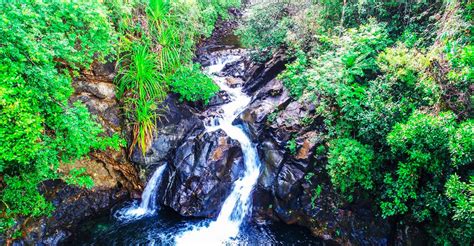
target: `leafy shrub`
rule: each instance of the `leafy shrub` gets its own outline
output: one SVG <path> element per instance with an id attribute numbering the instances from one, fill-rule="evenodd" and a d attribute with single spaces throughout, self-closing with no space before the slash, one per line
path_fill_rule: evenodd
<path id="1" fill-rule="evenodd" d="M 278 116 L 278 112 L 279 114 L 278 110 L 274 110 L 274 111 L 269 114 L 268 114 L 267 118 L 267 122 L 271 124 L 275 121 Z"/>
<path id="2" fill-rule="evenodd" d="M 453 174 L 446 183 L 446 195 L 455 202 L 454 213 L 453 219 L 457 220 L 462 221 L 466 223 L 470 223 L 473 227 L 474 215 L 474 176 L 470 177 L 469 183 L 462 182 L 457 174 Z"/>
<path id="3" fill-rule="evenodd" d="M 122 58 L 119 62 L 118 82 L 118 90 L 117 95 L 120 99 L 127 90 L 137 94 L 141 98 L 146 98 L 146 97 L 163 99 L 166 94 L 166 90 L 162 75 L 156 70 L 157 64 L 158 66 L 157 58 L 154 54 L 150 52 L 148 46 L 139 44 L 135 44 L 132 48 L 131 53 L 124 56 Z"/>
<path id="4" fill-rule="evenodd" d="M 77 75 L 80 69 L 87 69 L 95 59 L 103 61 L 105 56 L 113 53 L 113 45 L 116 41 L 116 36 L 108 20 L 104 6 L 96 2 L 86 2 L 79 4 L 71 2 L 40 2 L 32 2 L 27 4 L 13 3 L 0 3 L 0 112 L 0 171 L 2 175 L 0 198 L 2 202 L 2 215 L 0 219 L 0 232 L 11 236 L 17 234 L 6 230 L 15 225 L 15 218 L 19 216 L 34 217 L 49 214 L 54 206 L 40 194 L 37 186 L 46 180 L 62 178 L 68 181 L 68 176 L 61 175 L 58 171 L 59 164 L 66 164 L 83 157 L 94 149 L 104 149 L 108 146 L 119 147 L 118 137 L 111 138 L 103 137 L 103 131 L 90 115 L 86 107 L 78 102 L 72 104 L 68 101 L 73 92 L 71 84 L 72 76 Z M 91 183 L 71 182 L 78 185 L 90 187 Z"/>
<path id="5" fill-rule="evenodd" d="M 286 145 L 286 148 L 290 151 L 291 155 L 296 155 L 297 153 L 298 143 L 297 145 L 296 138 L 293 138 L 289 140 Z"/>
<path id="6" fill-rule="evenodd" d="M 357 187 L 367 190 L 371 190 L 373 188 L 374 184 L 372 177 L 375 170 L 374 159 L 374 153 L 370 146 L 364 145 L 354 139 L 346 138 L 331 140 L 329 149 L 327 169 L 333 185 L 344 193 L 349 194 L 348 198 L 351 200 L 351 193 L 353 193 Z"/>
<path id="7" fill-rule="evenodd" d="M 391 148 L 392 152 L 398 159 L 397 178 L 395 181 L 391 175 L 386 175 L 385 182 L 388 188 L 385 195 L 387 200 L 381 203 L 382 213 L 387 216 L 406 213 L 409 208 L 408 202 L 411 200 L 423 199 L 421 188 L 427 184 L 420 184 L 423 173 L 431 174 L 439 178 L 443 171 L 447 169 L 447 164 L 446 160 L 449 160 L 448 141 L 455 130 L 456 125 L 454 113 L 443 113 L 436 117 L 415 112 L 406 123 L 398 123 L 387 136 L 387 141 Z M 428 210 L 429 203 L 425 202 L 422 208 L 411 207 L 417 209 L 424 211 L 415 211 L 419 216 L 418 220 L 423 220 Z M 435 178 L 434 182 L 438 182 Z"/>
<path id="8" fill-rule="evenodd" d="M 467 165 L 474 162 L 474 120 L 470 119 L 462 123 L 457 129 L 451 137 L 449 141 L 449 151 L 451 155 L 452 166 L 458 166 Z"/>
<path id="9" fill-rule="evenodd" d="M 424 72 L 429 63 L 428 58 L 415 50 L 406 48 L 403 44 L 397 44 L 397 46 L 386 49 L 377 56 L 377 64 L 383 74 L 374 80 L 370 81 L 365 100 L 360 103 L 364 103 L 364 109 L 358 117 L 360 121 L 358 135 L 367 142 L 376 143 L 381 145 L 385 145 L 385 137 L 392 128 L 395 123 L 405 121 L 411 115 L 414 110 L 418 108 L 431 106 L 439 102 L 440 96 L 440 88 L 431 77 Z"/>
<path id="10" fill-rule="evenodd" d="M 472 176 L 473 148 L 472 123 L 473 37 L 472 13 L 474 5 L 468 1 L 413 2 L 395 1 L 346 1 L 342 4 L 336 1 L 287 1 L 281 6 L 266 7 L 267 0 L 251 9 L 260 11 L 244 17 L 242 30 L 249 30 L 248 34 L 240 33 L 247 46 L 270 50 L 283 47 L 295 61 L 289 64 L 280 78 L 294 99 L 313 102 L 316 106 L 316 111 L 312 118 L 321 116 L 330 141 L 327 169 L 333 184 L 341 193 L 348 195 L 359 194 L 363 197 L 376 200 L 384 217 L 397 216 L 404 223 L 421 222 L 432 236 L 433 244 L 472 244 L 473 223 L 468 211 L 472 206 L 470 187 Z M 272 15 L 276 8 L 282 9 L 277 15 Z M 393 40 L 398 41 L 393 47 Z M 258 23 L 264 20 L 268 23 Z"/>
<path id="11" fill-rule="evenodd" d="M 313 124 L 314 120 L 315 119 L 309 116 L 307 116 L 303 117 L 300 121 L 300 123 L 301 125 L 306 127 L 307 126 L 311 126 L 309 125 Z"/>
<path id="12" fill-rule="evenodd" d="M 134 113 L 132 115 L 128 114 L 128 118 L 132 120 L 133 124 L 132 131 L 133 139 L 129 149 L 133 149 L 137 144 L 144 155 L 151 142 L 154 127 L 157 119 L 156 104 L 163 101 L 167 93 L 166 85 L 163 76 L 156 68 L 158 64 L 157 58 L 154 54 L 150 52 L 148 46 L 139 44 L 134 44 L 130 53 L 122 57 L 119 63 L 119 70 L 117 78 L 118 88 L 117 95 L 119 99 L 126 93 L 136 96 L 125 100 L 125 107 Z"/>
<path id="13" fill-rule="evenodd" d="M 304 73 L 308 64 L 307 59 L 304 53 L 301 51 L 297 53 L 297 59 L 293 62 L 291 64 L 287 65 L 285 71 L 278 76 L 282 81 L 285 86 L 289 91 L 292 97 L 297 99 L 301 97 L 307 85 L 308 81 L 307 75 L 308 74 Z"/>
<path id="14" fill-rule="evenodd" d="M 243 20 L 244 22 L 236 32 L 236 34 L 240 36 L 241 42 L 244 46 L 260 50 L 273 49 L 277 48 L 284 43 L 288 29 L 288 19 L 285 18 L 286 14 L 284 3 L 272 3 L 268 4 L 259 4 L 249 10 L 248 17 Z"/>
<path id="15" fill-rule="evenodd" d="M 371 21 L 369 24 L 362 26 L 357 29 L 349 29 L 342 38 L 334 37 L 333 46 L 334 47 L 313 60 L 311 67 L 306 71 L 308 80 L 308 84 L 302 96 L 310 99 L 317 103 L 318 110 L 326 119 L 331 135 L 345 136 L 349 134 L 358 127 L 358 121 L 363 109 L 361 102 L 365 101 L 367 82 L 378 70 L 376 61 L 378 53 L 382 50 L 389 44 L 388 36 L 384 26 Z"/>
<path id="16" fill-rule="evenodd" d="M 466 185 L 459 183 L 457 176 L 453 176 L 448 180 L 451 174 L 457 170 L 452 167 L 469 163 L 469 158 L 465 159 L 463 157 L 472 156 L 472 122 L 468 121 L 460 124 L 456 123 L 456 116 L 450 112 L 441 113 L 434 116 L 415 112 L 406 123 L 398 123 L 386 138 L 391 147 L 394 159 L 398 160 L 395 175 L 386 174 L 384 181 L 387 187 L 384 193 L 381 207 L 384 217 L 399 214 L 408 214 L 417 221 L 430 221 L 429 230 L 433 235 L 443 231 L 443 236 L 436 238 L 437 243 L 443 243 L 455 241 L 468 243 L 472 238 L 472 233 L 464 234 L 460 231 L 472 231 L 472 222 L 466 219 L 464 210 L 472 206 L 465 203 L 473 195 L 463 190 Z M 447 188 L 446 196 L 438 192 Z M 473 174 L 468 174 L 470 180 Z M 460 217 L 465 221 L 459 222 Z"/>
<path id="17" fill-rule="evenodd" d="M 180 99 L 192 102 L 201 101 L 208 103 L 211 98 L 219 91 L 219 87 L 213 82 L 211 78 L 201 72 L 199 64 L 194 64 L 190 67 L 186 66 L 182 66 L 169 78 L 168 83 L 170 86 L 172 91 L 180 95 Z"/>
<path id="18" fill-rule="evenodd" d="M 70 185 L 76 185 L 81 187 L 85 187 L 89 189 L 93 187 L 93 181 L 92 177 L 88 176 L 86 173 L 87 170 L 84 168 L 78 168 L 80 169 L 73 168 L 65 178 L 66 183 Z"/>
<path id="19" fill-rule="evenodd" d="M 435 235 L 437 234 L 442 235 L 434 241 L 439 244 L 447 244 L 447 242 L 456 242 L 462 245 L 468 245 L 471 243 L 474 236 L 474 180 L 474 176 L 470 175 L 468 182 L 461 181 L 460 177 L 456 174 L 452 174 L 445 185 L 446 191 L 446 195 L 452 203 L 449 207 L 453 215 L 452 219 L 448 217 L 439 223 L 434 228 L 430 228 L 431 233 Z"/>
<path id="20" fill-rule="evenodd" d="M 150 0 L 147 10 L 148 13 L 155 22 L 159 22 L 164 21 L 167 16 L 169 13 L 171 7 L 170 2 L 169 0 Z"/>

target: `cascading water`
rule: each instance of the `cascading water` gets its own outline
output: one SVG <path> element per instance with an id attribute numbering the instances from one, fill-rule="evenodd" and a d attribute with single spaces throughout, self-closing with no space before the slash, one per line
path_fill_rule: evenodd
<path id="1" fill-rule="evenodd" d="M 141 203 L 137 206 L 137 204 L 133 204 L 129 207 L 127 207 L 117 211 L 114 215 L 118 220 L 125 221 L 138 219 L 145 216 L 153 214 L 156 212 L 156 195 L 158 186 L 160 185 L 162 176 L 167 165 L 162 165 L 156 169 L 152 176 L 148 182 L 143 192 L 142 197 Z"/>
<path id="2" fill-rule="evenodd" d="M 260 164 L 256 148 L 247 135 L 241 128 L 232 124 L 234 120 L 245 108 L 250 102 L 250 97 L 242 92 L 242 87 L 231 88 L 226 84 L 223 77 L 214 76 L 212 75 L 223 70 L 226 64 L 238 60 L 239 56 L 230 55 L 219 58 L 215 63 L 207 68 L 207 73 L 212 76 L 221 89 L 229 94 L 231 101 L 221 106 L 222 115 L 219 118 L 210 120 L 211 124 L 206 129 L 210 132 L 221 129 L 230 137 L 238 141 L 242 149 L 244 159 L 245 169 L 243 176 L 234 183 L 231 193 L 225 200 L 217 219 L 206 226 L 204 225 L 194 227 L 190 230 L 182 233 L 175 239 L 176 245 L 193 245 L 197 242 L 208 245 L 221 245 L 230 242 L 238 236 L 240 227 L 245 217 L 251 209 L 251 193 L 258 179 L 260 171 Z"/>
<path id="3" fill-rule="evenodd" d="M 114 214 L 119 221 L 108 216 L 88 221 L 78 228 L 81 232 L 75 235 L 67 245 L 187 245 L 307 245 L 323 245 L 307 231 L 297 227 L 288 226 L 280 223 L 242 225 L 246 217 L 250 215 L 252 199 L 251 195 L 260 174 L 260 164 L 256 149 L 247 135 L 239 126 L 231 125 L 235 118 L 247 107 L 251 100 L 240 88 L 233 88 L 226 83 L 231 81 L 235 83 L 236 79 L 219 75 L 226 67 L 237 72 L 243 71 L 243 63 L 235 61 L 241 60 L 241 56 L 232 54 L 243 54 L 240 50 L 226 50 L 221 52 L 217 51 L 212 54 L 213 65 L 206 67 L 206 71 L 227 94 L 231 100 L 229 103 L 219 106 L 211 107 L 201 115 L 210 115 L 205 119 L 207 132 L 211 132 L 221 129 L 230 137 L 238 141 L 242 149 L 244 165 L 244 169 L 240 171 L 240 178 L 235 181 L 229 196 L 225 199 L 217 220 L 185 218 L 166 208 L 160 209 L 155 208 L 156 193 L 160 184 L 166 166 L 159 167 L 151 177 L 144 191 L 141 204 L 136 203 L 118 211 Z M 215 117 L 216 113 L 220 115 Z"/>

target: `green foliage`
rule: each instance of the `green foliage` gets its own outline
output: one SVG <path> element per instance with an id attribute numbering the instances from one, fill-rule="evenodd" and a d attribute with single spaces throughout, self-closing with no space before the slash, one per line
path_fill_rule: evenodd
<path id="1" fill-rule="evenodd" d="M 228 9 L 234 7 L 240 7 L 242 1 L 238 0 L 199 0 L 199 8 L 201 9 L 200 20 L 202 24 L 202 28 L 201 26 L 202 33 L 205 37 L 209 37 L 211 35 L 215 25 L 219 17 L 225 19 L 229 17 L 228 13 Z"/>
<path id="2" fill-rule="evenodd" d="M 201 37 L 210 35 L 219 16 L 226 15 L 228 7 L 239 6 L 240 0 L 211 0 L 189 1 L 150 0 L 146 6 L 132 2 L 127 4 L 111 4 L 110 8 L 118 11 L 114 13 L 122 33 L 120 47 L 119 72 L 117 82 L 119 86 L 118 97 L 127 96 L 124 100 L 126 116 L 133 125 L 133 138 L 130 148 L 130 153 L 137 144 L 144 155 L 152 139 L 156 122 L 160 116 L 156 106 L 162 102 L 167 94 L 168 90 L 179 94 L 182 100 L 206 102 L 218 91 L 218 87 L 212 81 L 201 72 L 199 67 L 193 64 L 195 42 Z M 133 18 L 135 14 L 140 15 L 141 10 L 146 10 L 148 19 Z M 138 9 L 135 13 L 129 9 Z"/>
<path id="3" fill-rule="evenodd" d="M 454 214 L 453 218 L 462 222 L 469 223 L 473 226 L 474 220 L 474 176 L 470 176 L 469 183 L 462 182 L 457 174 L 453 174 L 446 183 L 446 194 L 450 199 L 454 200 Z"/>
<path id="4" fill-rule="evenodd" d="M 298 145 L 296 141 L 296 138 L 291 138 L 293 139 L 290 139 L 287 143 L 285 147 L 290 151 L 291 155 L 293 155 L 293 156 L 297 154 L 297 151 Z"/>
<path id="5" fill-rule="evenodd" d="M 156 69 L 158 64 L 156 56 L 152 53 L 151 53 L 146 45 L 137 44 L 132 47 L 131 53 L 123 56 L 119 64 L 120 69 L 118 73 L 118 90 L 117 94 L 120 99 L 126 91 L 131 91 L 136 94 L 141 98 L 147 98 L 145 97 L 163 99 L 166 95 L 166 89 L 163 81 L 163 77 Z"/>
<path id="6" fill-rule="evenodd" d="M 470 175 L 468 182 L 461 181 L 459 176 L 453 173 L 446 183 L 446 196 L 453 202 L 452 211 L 454 213 L 453 218 L 454 221 L 448 223 L 449 228 L 445 230 L 451 238 L 445 239 L 444 242 L 448 241 L 449 239 L 458 241 L 461 244 L 467 245 L 471 243 L 474 236 L 474 175 Z"/>
<path id="7" fill-rule="evenodd" d="M 397 124 L 387 137 L 387 141 L 391 148 L 392 152 L 399 161 L 396 173 L 397 178 L 395 181 L 390 173 L 385 176 L 385 182 L 388 188 L 385 195 L 387 200 L 381 203 L 382 213 L 387 216 L 406 213 L 409 208 L 408 203 L 410 200 L 425 199 L 422 195 L 421 189 L 426 188 L 435 185 L 442 176 L 449 159 L 448 140 L 454 132 L 456 127 L 455 116 L 451 113 L 443 113 L 436 117 L 424 114 L 419 112 L 415 112 L 406 123 L 402 123 Z M 422 221 L 428 212 L 430 204 L 426 202 L 421 208 L 411 207 L 417 210 L 415 215 Z M 423 174 L 431 174 L 435 179 L 431 182 L 424 184 L 420 183 Z"/>
<path id="8" fill-rule="evenodd" d="M 451 137 L 449 141 L 449 151 L 451 154 L 452 165 L 456 166 L 467 165 L 473 163 L 474 153 L 474 120 L 470 119 L 462 123 L 454 133 Z"/>
<path id="9" fill-rule="evenodd" d="M 387 187 L 382 197 L 381 208 L 384 216 L 408 213 L 411 217 L 418 221 L 431 221 L 430 229 L 432 233 L 443 228 L 447 236 L 442 238 L 438 241 L 459 241 L 470 242 L 464 235 L 458 233 L 465 228 L 472 228 L 472 223 L 458 223 L 452 220 L 459 216 L 463 208 L 459 206 L 464 201 L 471 199 L 472 194 L 456 190 L 456 181 L 453 177 L 447 182 L 448 177 L 455 171 L 452 167 L 458 165 L 466 164 L 460 156 L 466 157 L 472 153 L 472 131 L 468 130 L 472 126 L 472 122 L 457 123 L 455 115 L 451 112 L 441 113 L 436 116 L 415 112 L 406 123 L 398 123 L 387 137 L 393 155 L 393 159 L 398 160 L 397 167 L 395 174 L 386 174 L 384 182 Z M 439 193 L 445 186 L 448 188 L 447 197 Z M 456 145 L 458 140 L 461 140 L 460 145 Z M 453 204 L 449 198 L 454 199 Z"/>
<path id="10" fill-rule="evenodd" d="M 236 34 L 240 36 L 241 42 L 244 46 L 260 50 L 272 49 L 277 48 L 281 45 L 283 45 L 289 28 L 287 19 L 286 18 L 285 3 L 272 3 L 260 5 L 257 5 L 249 10 L 248 17 L 243 20 L 244 22 L 236 32 Z"/>
<path id="11" fill-rule="evenodd" d="M 193 102 L 198 101 L 202 101 L 208 103 L 211 98 L 219 91 L 219 87 L 212 81 L 212 79 L 205 75 L 201 72 L 199 64 L 194 64 L 190 67 L 186 66 L 182 66 L 169 78 L 168 83 L 170 86 L 172 91 L 180 95 L 180 99 Z"/>
<path id="12" fill-rule="evenodd" d="M 101 4 L 93 2 L 80 4 L 68 2 L 32 2 L 27 4 L 11 3 L 0 4 L 0 112 L 0 170 L 2 174 L 0 198 L 2 202 L 2 215 L 0 219 L 0 233 L 4 233 L 15 224 L 15 218 L 19 216 L 34 217 L 49 214 L 53 207 L 38 190 L 38 186 L 45 180 L 62 178 L 68 180 L 68 178 L 58 173 L 58 166 L 81 158 L 94 149 L 104 149 L 108 146 L 119 147 L 118 137 L 104 138 L 100 125 L 94 121 L 84 105 L 78 102 L 72 103 L 68 101 L 74 90 L 71 84 L 72 76 L 77 75 L 80 69 L 88 69 L 94 60 L 103 61 L 105 56 L 113 53 L 113 45 L 116 41 L 116 36 L 106 15 L 106 10 Z M 75 184 L 90 186 L 90 182 L 78 182 Z M 91 178 L 82 177 L 83 181 Z"/>
<path id="13" fill-rule="evenodd" d="M 156 103 L 163 101 L 166 95 L 166 85 L 163 80 L 163 75 L 156 69 L 158 63 L 156 55 L 150 52 L 148 46 L 139 44 L 134 44 L 130 53 L 122 57 L 119 63 L 119 70 L 117 78 L 118 88 L 117 95 L 120 99 L 125 93 L 133 95 L 125 101 L 125 108 L 133 110 L 133 114 L 128 116 L 129 119 L 133 119 L 133 137 L 131 150 L 137 143 L 143 154 L 144 154 L 150 143 L 154 128 L 158 115 L 156 111 Z"/>
<path id="14" fill-rule="evenodd" d="M 405 121 L 412 113 L 417 108 L 431 106 L 439 102 L 440 94 L 440 88 L 431 77 L 424 72 L 429 63 L 428 59 L 422 54 L 401 44 L 397 44 L 397 46 L 387 49 L 380 53 L 377 59 L 377 63 L 380 69 L 383 74 L 374 80 L 369 82 L 366 99 L 363 101 L 365 108 L 360 115 L 359 136 L 368 142 L 373 142 L 385 145 L 385 137 L 396 122 Z"/>
<path id="15" fill-rule="evenodd" d="M 290 64 L 286 66 L 286 70 L 282 73 L 279 76 L 285 86 L 290 92 L 291 96 L 297 99 L 301 97 L 307 85 L 308 81 L 307 74 L 304 72 L 308 64 L 307 59 L 305 55 L 302 51 L 298 51 L 296 55 L 296 60 Z"/>
<path id="16" fill-rule="evenodd" d="M 80 187 L 84 187 L 89 189 L 93 187 L 94 184 L 92 179 L 93 178 L 86 174 L 85 175 L 86 170 L 87 169 L 83 168 L 78 169 L 74 168 L 70 170 L 69 174 L 65 179 L 66 183 L 70 185 L 75 185 Z"/>
<path id="17" fill-rule="evenodd" d="M 315 119 L 309 116 L 306 116 L 302 118 L 300 122 L 301 125 L 306 127 L 307 126 L 311 126 L 309 125 L 313 124 L 314 120 Z"/>
<path id="18" fill-rule="evenodd" d="M 283 47 L 294 60 L 279 77 L 294 99 L 313 102 L 316 106 L 316 112 L 308 118 L 322 117 L 329 141 L 316 150 L 318 157 L 325 152 L 324 145 L 329 147 L 327 170 L 334 187 L 349 198 L 370 198 L 378 205 L 384 218 L 393 216 L 405 223 L 417 222 L 424 223 L 435 244 L 472 244 L 472 193 L 468 192 L 472 173 L 473 152 L 472 89 L 474 58 L 472 44 L 473 27 L 472 22 L 473 4 L 468 1 L 451 1 L 427 2 L 347 0 L 343 3 L 335 1 L 310 1 L 298 0 L 285 2 L 277 6 L 268 6 L 269 0 L 252 6 L 240 29 L 248 33 L 239 33 L 248 47 L 272 50 Z M 453 177 L 456 172 L 460 178 Z"/>
<path id="19" fill-rule="evenodd" d="M 271 124 L 275 121 L 278 116 L 278 110 L 275 110 L 267 116 L 267 122 Z"/>
<path id="20" fill-rule="evenodd" d="M 150 0 L 150 2 L 147 9 L 148 13 L 155 22 L 159 22 L 164 20 L 168 14 L 170 10 L 170 1 L 168 0 Z"/>
<path id="21" fill-rule="evenodd" d="M 327 167 L 329 175 L 334 186 L 344 193 L 349 194 L 354 192 L 358 187 L 366 190 L 370 190 L 374 187 L 373 174 L 376 169 L 374 161 L 374 153 L 370 146 L 364 145 L 356 140 L 348 138 L 340 138 L 342 139 L 337 139 L 330 142 Z M 347 197 L 351 200 L 351 194 Z"/>
<path id="22" fill-rule="evenodd" d="M 335 135 L 344 136 L 351 133 L 353 127 L 357 127 L 359 118 L 363 110 L 361 102 L 365 100 L 366 96 L 367 78 L 371 78 L 377 71 L 378 67 L 376 61 L 378 52 L 384 49 L 389 42 L 388 37 L 383 25 L 372 22 L 368 24 L 357 29 L 348 30 L 342 38 L 334 37 L 333 48 L 322 54 L 313 60 L 311 67 L 305 71 L 308 82 L 306 89 L 303 94 L 303 97 L 308 98 L 317 102 L 318 112 L 325 116 L 331 135 Z"/>

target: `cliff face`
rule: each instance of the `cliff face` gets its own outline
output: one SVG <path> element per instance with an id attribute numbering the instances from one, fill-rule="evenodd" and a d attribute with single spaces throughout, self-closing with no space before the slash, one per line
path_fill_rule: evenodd
<path id="1" fill-rule="evenodd" d="M 90 154 L 89 158 L 83 159 L 72 164 L 61 166 L 60 171 L 66 173 L 72 168 L 87 168 L 87 174 L 94 179 L 94 187 L 90 190 L 69 186 L 59 180 L 45 182 L 40 188 L 53 203 L 56 208 L 51 216 L 37 219 L 27 219 L 22 222 L 25 234 L 22 242 L 28 245 L 42 243 L 48 245 L 54 245 L 71 234 L 74 230 L 78 223 L 94 216 L 109 212 L 110 208 L 120 202 L 135 197 L 139 197 L 142 185 L 135 167 L 127 160 L 126 151 L 122 149 L 118 151 L 110 149 L 106 151 L 96 151 Z M 110 136 L 115 133 L 123 133 L 123 124 L 119 104 L 115 96 L 115 86 L 113 82 L 115 74 L 115 67 L 113 63 L 105 64 L 94 63 L 89 71 L 83 71 L 80 76 L 73 81 L 75 92 L 70 101 L 82 101 L 88 108 L 91 113 L 103 127 L 106 134 Z"/>

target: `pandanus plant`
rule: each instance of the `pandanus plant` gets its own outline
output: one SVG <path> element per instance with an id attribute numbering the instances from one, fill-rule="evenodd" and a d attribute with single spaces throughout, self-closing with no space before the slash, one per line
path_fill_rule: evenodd
<path id="1" fill-rule="evenodd" d="M 169 0 L 150 0 L 149 5 L 147 9 L 147 11 L 149 15 L 154 22 L 159 23 L 163 21 L 165 19 L 169 12 L 171 7 L 170 2 Z"/>
<path id="2" fill-rule="evenodd" d="M 133 128 L 133 140 L 129 150 L 132 150 L 137 144 L 144 155 L 152 139 L 154 125 L 158 117 L 156 110 L 156 105 L 165 99 L 167 88 L 162 75 L 157 69 L 158 65 L 157 56 L 149 51 L 148 45 L 137 44 L 133 46 L 130 54 L 123 57 L 118 63 L 120 68 L 118 74 L 118 88 L 117 97 L 121 98 L 125 93 L 130 92 L 134 96 L 126 99 L 125 104 L 130 110 L 125 111 L 134 113 L 127 118 L 133 118 L 135 121 Z"/>

